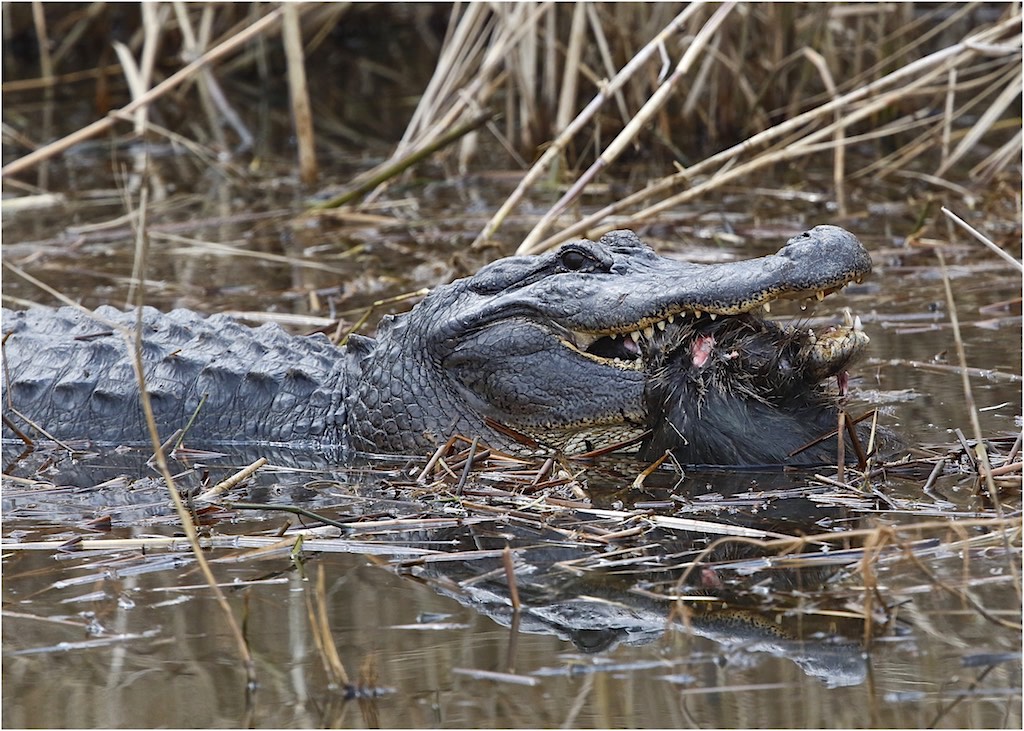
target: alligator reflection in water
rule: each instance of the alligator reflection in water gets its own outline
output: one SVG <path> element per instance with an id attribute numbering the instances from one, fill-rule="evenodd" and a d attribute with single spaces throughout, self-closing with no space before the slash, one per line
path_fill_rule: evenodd
<path id="1" fill-rule="evenodd" d="M 726 524 L 762 537 L 821 533 L 821 526 L 846 521 L 845 511 L 785 494 L 808 489 L 801 478 L 780 473 L 756 475 L 757 490 L 751 492 L 752 474 L 722 473 L 709 476 L 722 504 L 747 504 L 747 509 L 730 509 L 726 523 L 708 523 L 709 532 L 665 529 L 652 520 L 635 541 L 625 537 L 634 531 L 616 531 L 622 538 L 618 541 L 609 526 L 585 525 L 584 520 L 601 510 L 580 510 L 579 532 L 573 536 L 565 529 L 510 517 L 431 533 L 429 545 L 451 543 L 450 555 L 400 559 L 395 570 L 516 632 L 551 634 L 570 642 L 583 653 L 602 653 L 620 644 L 641 645 L 660 639 L 669 631 L 688 632 L 721 644 L 725 652 L 764 653 L 794 661 L 806 673 L 833 687 L 861 684 L 868 666 L 864 649 L 865 622 L 871 622 L 872 637 L 887 631 L 877 620 L 864 617 L 845 597 L 834 596 L 827 583 L 858 558 L 833 551 L 831 558 L 824 542 L 808 544 L 807 553 L 789 553 L 780 559 L 748 540 L 721 539 L 717 534 Z M 514 577 L 510 583 L 506 561 L 513 559 Z M 643 526 L 642 518 L 630 521 L 630 527 Z M 741 496 L 739 501 L 729 501 L 728 493 Z"/>

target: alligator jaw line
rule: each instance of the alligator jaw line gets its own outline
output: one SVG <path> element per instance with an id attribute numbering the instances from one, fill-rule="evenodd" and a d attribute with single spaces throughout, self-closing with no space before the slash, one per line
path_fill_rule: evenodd
<path id="1" fill-rule="evenodd" d="M 639 346 L 642 339 L 649 341 L 654 337 L 655 329 L 662 331 L 677 318 L 684 319 L 691 317 L 699 319 L 706 315 L 714 322 L 719 316 L 730 317 L 748 313 L 762 308 L 765 314 L 770 313 L 772 303 L 782 299 L 805 300 L 820 302 L 852 281 L 862 281 L 861 276 L 838 285 L 820 290 L 787 292 L 775 297 L 769 296 L 733 307 L 717 311 L 707 308 L 692 307 L 663 317 L 644 320 L 631 329 L 596 333 L 572 330 L 572 341 L 562 339 L 563 344 L 591 360 L 618 368 L 632 370 L 644 370 L 642 350 Z M 630 359 L 618 357 L 605 357 L 589 351 L 603 337 L 614 342 L 621 340 L 623 351 L 636 356 Z M 843 329 L 858 333 L 857 337 L 866 341 L 859 315 L 854 320 L 848 311 Z M 828 345 L 823 342 L 821 346 L 823 356 Z M 815 343 L 815 334 L 811 332 L 811 343 Z"/>

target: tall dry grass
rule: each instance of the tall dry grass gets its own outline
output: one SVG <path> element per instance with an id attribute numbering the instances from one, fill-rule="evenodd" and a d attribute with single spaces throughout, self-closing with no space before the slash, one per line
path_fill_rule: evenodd
<path id="1" fill-rule="evenodd" d="M 477 151 L 494 139 L 525 172 L 520 185 L 479 234 L 479 242 L 492 237 L 529 189 L 556 181 L 569 189 L 524 241 L 521 251 L 537 251 L 584 230 L 594 235 L 611 216 L 620 224 L 648 221 L 660 212 L 777 165 L 831 164 L 838 212 L 845 211 L 845 181 L 908 173 L 983 183 L 1020 161 L 1021 15 L 1019 4 L 852 4 L 728 3 L 723 4 L 467 3 L 452 5 L 303 5 L 286 11 L 272 6 L 213 3 L 200 6 L 176 3 L 108 7 L 96 2 L 69 13 L 53 5 L 3 8 L 10 41 L 5 48 L 5 92 L 95 81 L 98 107 L 108 100 L 115 111 L 60 141 L 39 140 L 34 151 L 17 156 L 32 131 L 6 126 L 4 179 L 17 180 L 76 142 L 131 121 L 137 134 L 180 135 L 213 158 L 246 155 L 253 144 L 252 117 L 233 88 L 250 89 L 254 73 L 263 85 L 286 78 L 294 123 L 298 169 L 307 185 L 317 179 L 316 147 L 333 146 L 339 133 L 356 149 L 369 133 L 355 128 L 373 124 L 377 94 L 415 100 L 392 145 L 390 158 L 351 182 L 346 202 L 366 195 L 427 156 L 447 155 L 450 170 L 471 171 L 486 163 Z M 580 221 L 565 213 L 593 181 L 638 158 L 662 167 L 666 174 L 624 200 Z M 316 104 L 323 82 L 336 89 L 342 104 Z M 152 123 L 154 107 L 162 118 L 188 117 L 172 130 Z M 118 106 L 112 80 L 123 77 L 129 100 Z M 351 109 L 371 104 L 361 123 Z M 342 64 L 325 72 L 324 61 Z M 195 101 L 199 119 L 186 108 Z"/>

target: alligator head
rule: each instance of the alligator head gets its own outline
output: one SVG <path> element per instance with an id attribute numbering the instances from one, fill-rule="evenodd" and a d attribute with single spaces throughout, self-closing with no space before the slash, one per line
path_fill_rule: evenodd
<path id="1" fill-rule="evenodd" d="M 725 464 L 774 461 L 737 451 L 731 442 L 756 435 L 765 424 L 745 423 L 732 411 L 716 426 L 715 418 L 727 413 L 718 403 L 733 394 L 737 402 L 769 406 L 735 412 L 761 418 L 774 429 L 794 429 L 806 420 L 806 409 L 835 416 L 834 400 L 822 394 L 821 380 L 841 372 L 868 341 L 858 327 L 839 328 L 823 336 L 787 331 L 764 319 L 763 313 L 778 298 L 820 298 L 871 272 L 869 254 L 852 234 L 835 226 L 819 226 L 791 240 L 775 255 L 731 263 L 702 265 L 659 256 L 629 231 L 610 232 L 598 241 L 576 240 L 544 255 L 505 258 L 488 265 L 473 276 L 436 289 L 410 315 L 382 322 L 376 347 L 353 348 L 359 373 L 348 400 L 347 428 L 357 450 L 415 453 L 453 433 L 479 435 L 494 447 L 517 446 L 497 424 L 547 447 L 574 453 L 634 438 L 654 427 L 645 449 L 649 455 L 673 448 L 686 460 Z M 687 449 L 705 422 L 716 439 L 703 440 L 699 453 Z M 707 384 L 716 384 L 718 400 L 709 402 Z M 785 440 L 785 448 L 805 434 Z"/>

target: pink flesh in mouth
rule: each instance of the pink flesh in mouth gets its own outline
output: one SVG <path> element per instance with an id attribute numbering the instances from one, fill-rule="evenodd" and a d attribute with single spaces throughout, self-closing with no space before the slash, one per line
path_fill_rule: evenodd
<path id="1" fill-rule="evenodd" d="M 710 358 L 714 348 L 715 342 L 715 338 L 711 335 L 699 335 L 694 341 L 691 349 L 693 364 L 699 368 L 703 368 L 707 363 Z"/>

